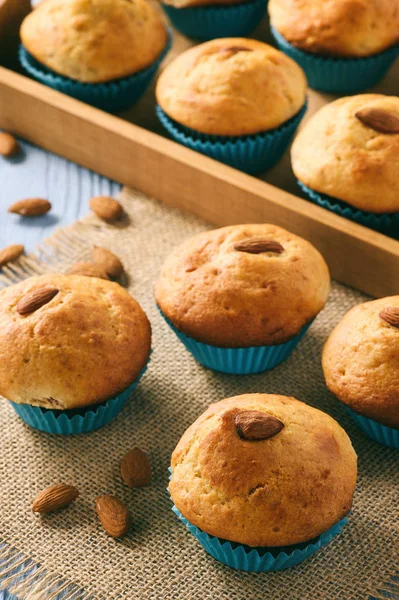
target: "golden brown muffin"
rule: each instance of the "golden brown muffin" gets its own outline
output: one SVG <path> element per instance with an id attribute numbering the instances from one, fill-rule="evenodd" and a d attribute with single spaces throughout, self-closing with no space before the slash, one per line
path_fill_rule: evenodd
<path id="1" fill-rule="evenodd" d="M 346 202 L 361 210 L 376 213 L 399 212 L 399 97 L 374 94 L 363 94 L 337 100 L 325 106 L 313 116 L 300 132 L 294 141 L 291 151 L 292 167 L 297 178 L 307 186 L 318 192 L 326 194 Z M 378 118 L 374 120 L 381 125 L 381 115 L 392 122 L 396 121 L 396 127 L 391 127 L 391 131 L 384 131 L 372 123 L 366 124 L 363 117 L 368 114 L 376 114 Z"/>
<path id="2" fill-rule="evenodd" d="M 399 296 L 393 296 L 357 305 L 348 312 L 330 335 L 324 347 L 322 360 L 323 368 L 327 386 L 336 397 L 354 411 L 366 417 L 393 428 L 399 428 Z"/>
<path id="3" fill-rule="evenodd" d="M 268 7 L 271 25 L 281 33 L 285 39 L 293 45 L 305 51 L 322 55 L 342 57 L 366 57 L 383 51 L 399 42 L 399 0 L 269 0 Z"/>
<path id="4" fill-rule="evenodd" d="M 184 434 L 173 453 L 171 464 L 173 472 L 169 488 L 173 501 L 185 518 L 205 532 L 216 537 L 251 546 L 285 546 L 310 540 L 324 532 L 344 517 L 350 511 L 357 478 L 357 458 L 347 435 L 337 422 L 326 414 L 292 398 L 283 396 L 260 394 L 247 394 L 224 400 L 210 406 Z M 266 414 L 281 422 L 283 429 L 266 439 L 247 439 L 250 428 L 259 436 L 259 425 L 253 429 L 254 420 L 262 422 Z M 244 422 L 247 426 L 244 430 L 239 424 Z"/>
<path id="5" fill-rule="evenodd" d="M 157 302 L 163 313 L 179 330 L 198 341 L 220 347 L 246 347 L 281 344 L 293 337 L 317 315 L 327 301 L 330 285 L 328 268 L 320 253 L 310 243 L 274 225 L 255 224 L 231 226 L 202 233 L 186 241 L 172 252 L 164 264 L 155 292 Z"/>
<path id="6" fill-rule="evenodd" d="M 38 61 L 59 74 L 81 82 L 98 83 L 129 76 L 147 67 L 155 61 L 167 44 L 167 32 L 159 14 L 146 0 L 46 0 L 25 18 L 22 24 L 20 34 L 23 45 Z"/>
<path id="7" fill-rule="evenodd" d="M 236 136 L 252 134 L 276 128 L 297 114 L 305 102 L 307 85 L 304 73 L 294 61 L 274 48 L 259 41 L 241 38 L 224 38 L 210 41 L 189 49 L 183 53 L 167 66 L 159 78 L 156 87 L 157 102 L 166 114 L 180 124 L 206 134 Z"/>
<path id="8" fill-rule="evenodd" d="M 149 321 L 138 303 L 118 284 L 92 277 L 56 275 L 35 276 L 0 292 L 0 395 L 16 403 L 27 404 L 53 409 L 71 409 L 98 403 L 114 396 L 128 387 L 137 377 L 149 358 L 151 339 L 151 331 Z M 21 301 L 33 292 L 45 289 L 59 290 L 52 299 L 35 311 L 21 314 Z"/>

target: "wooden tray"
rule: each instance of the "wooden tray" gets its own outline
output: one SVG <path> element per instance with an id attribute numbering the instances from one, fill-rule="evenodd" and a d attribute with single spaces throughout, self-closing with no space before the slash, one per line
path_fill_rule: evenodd
<path id="1" fill-rule="evenodd" d="M 0 127 L 13 132 L 47 149 L 126 185 L 133 187 L 166 203 L 197 215 L 217 225 L 247 222 L 273 222 L 301 235 L 315 244 L 324 255 L 335 279 L 377 297 L 399 293 L 399 242 L 342 218 L 301 198 L 290 167 L 288 153 L 277 166 L 260 178 L 251 177 L 179 145 L 166 138 L 154 114 L 154 85 L 134 108 L 118 117 L 107 114 L 41 85 L 18 73 L 16 54 L 19 24 L 30 9 L 29 0 L 0 0 L 0 65 L 0 99 Z M 397 93 L 399 86 L 399 61 L 374 91 L 388 94 Z M 333 97 L 309 91 L 310 107 L 306 118 Z M 173 49 L 166 62 L 193 42 L 176 33 Z M 253 36 L 270 42 L 267 18 Z"/>

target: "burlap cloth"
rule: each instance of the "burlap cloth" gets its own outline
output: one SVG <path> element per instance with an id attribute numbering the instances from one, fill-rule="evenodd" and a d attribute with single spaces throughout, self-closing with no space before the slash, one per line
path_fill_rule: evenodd
<path id="1" fill-rule="evenodd" d="M 290 359 L 272 372 L 254 376 L 236 377 L 214 373 L 198 365 L 159 316 L 153 298 L 153 287 L 163 260 L 170 250 L 183 239 L 210 226 L 131 192 L 125 192 L 122 199 L 129 218 L 118 227 L 106 225 L 92 215 L 55 235 L 44 243 L 37 256 L 24 259 L 12 269 L 7 269 L 0 282 L 9 283 L 44 270 L 63 271 L 74 261 L 89 258 L 92 243 L 107 246 L 122 258 L 129 276 L 128 287 L 147 312 L 153 327 L 153 353 L 151 363 L 132 400 L 114 422 L 100 431 L 70 438 L 53 436 L 34 431 L 23 424 L 6 401 L 0 403 L 1 434 L 0 439 L 0 537 L 6 544 L 0 548 L 0 578 L 18 597 L 31 600 L 56 598 L 64 586 L 67 600 L 80 598 L 125 599 L 196 599 L 229 600 L 266 598 L 292 600 L 386 598 L 388 592 L 399 592 L 396 577 L 398 554 L 398 453 L 368 440 L 353 424 L 342 408 L 325 389 L 320 364 L 321 347 L 328 333 L 350 307 L 364 299 L 359 293 L 335 283 L 329 303 Z M 329 413 L 347 429 L 359 457 L 359 481 L 350 522 L 338 538 L 303 564 L 285 572 L 265 574 L 245 574 L 221 565 L 205 553 L 198 543 L 172 513 L 167 488 L 170 455 L 182 433 L 211 402 L 245 392 L 270 392 L 294 396 Z M 126 502 L 132 510 L 134 523 L 131 533 L 120 542 L 108 537 L 98 523 L 94 508 L 95 497 L 103 493 L 114 493 Z M 38 490 L 59 481 L 75 484 L 82 495 L 72 507 L 42 519 L 32 514 L 29 507 Z M 118 465 L 120 457 L 136 444 L 149 453 L 154 474 L 150 487 L 132 492 L 121 482 Z M 14 577 L 13 571 L 22 565 L 24 578 Z"/>

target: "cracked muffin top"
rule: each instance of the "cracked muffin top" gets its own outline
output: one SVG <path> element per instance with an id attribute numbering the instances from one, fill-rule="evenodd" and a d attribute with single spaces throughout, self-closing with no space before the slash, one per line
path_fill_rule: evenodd
<path id="1" fill-rule="evenodd" d="M 348 312 L 330 335 L 324 347 L 322 361 L 327 386 L 336 397 L 357 413 L 393 428 L 399 428 L 399 296 L 393 296 L 357 305 Z"/>
<path id="2" fill-rule="evenodd" d="M 205 532 L 216 537 L 251 546 L 285 546 L 311 540 L 327 530 L 345 516 L 351 508 L 357 474 L 357 458 L 347 434 L 336 421 L 326 414 L 292 398 L 282 396 L 261 394 L 248 394 L 224 400 L 210 406 L 184 434 L 172 455 L 172 476 L 169 487 L 173 501 L 185 518 Z"/>
<path id="3" fill-rule="evenodd" d="M 307 186 L 318 192 L 323 193 L 346 202 L 361 210 L 376 213 L 399 212 L 399 97 L 374 94 L 363 94 L 337 100 L 325 106 L 312 117 L 299 133 L 294 142 L 291 150 L 292 168 L 297 178 Z"/>
<path id="4" fill-rule="evenodd" d="M 200 342 L 220 347 L 245 347 L 280 344 L 292 338 L 317 315 L 327 301 L 330 288 L 330 279 L 327 265 L 318 250 L 307 241 L 276 226 L 265 224 L 231 226 L 205 232 L 187 240 L 173 251 L 164 264 L 155 291 L 156 300 L 162 312 L 176 328 Z"/>
<path id="5" fill-rule="evenodd" d="M 366 57 L 383 51 L 399 42 L 399 0 L 269 0 L 268 8 L 271 24 L 293 45 L 305 51 L 328 56 L 351 57 Z"/>
<path id="6" fill-rule="evenodd" d="M 0 394 L 12 402 L 35 405 L 51 409 L 69 409 L 82 407 L 100 402 L 116 395 L 128 387 L 137 377 L 149 358 L 151 339 L 151 331 L 149 321 L 138 303 L 119 284 L 90 277 L 57 275 L 44 275 L 31 278 L 3 290 L 0 294 Z"/>
<path id="7" fill-rule="evenodd" d="M 145 0 L 46 0 L 38 5 L 23 21 L 20 32 L 22 43 L 31 55 L 44 65 L 61 75 L 81 82 L 98 83 L 126 77 L 144 69 L 154 62 L 162 52 L 167 42 L 167 32 L 159 13 Z"/>
<path id="8" fill-rule="evenodd" d="M 189 49 L 180 55 L 168 65 L 160 76 L 156 88 L 157 102 L 166 114 L 180 124 L 205 134 L 232 136 L 249 135 L 276 128 L 297 114 L 305 103 L 307 84 L 303 71 L 293 60 L 271 46 L 255 40 L 240 38 L 224 38 L 210 41 Z"/>

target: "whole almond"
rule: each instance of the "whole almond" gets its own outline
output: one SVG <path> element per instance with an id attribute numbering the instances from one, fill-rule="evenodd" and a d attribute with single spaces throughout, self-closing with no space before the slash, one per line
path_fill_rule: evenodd
<path id="1" fill-rule="evenodd" d="M 253 410 L 240 412 L 235 418 L 235 424 L 236 430 L 240 438 L 249 441 L 256 441 L 269 439 L 275 436 L 283 429 L 284 425 L 280 420 L 273 416 L 268 414 Z"/>
<path id="2" fill-rule="evenodd" d="M 118 257 L 109 250 L 105 248 L 94 246 L 92 252 L 92 257 L 95 263 L 98 263 L 106 272 L 110 277 L 117 278 L 121 276 L 124 270 L 123 264 Z"/>
<path id="3" fill-rule="evenodd" d="M 22 297 L 17 304 L 16 309 L 18 313 L 22 316 L 24 316 L 32 313 L 51 301 L 60 291 L 56 288 L 51 288 L 47 287 L 47 288 L 38 289 L 31 292 Z"/>
<path id="4" fill-rule="evenodd" d="M 34 501 L 32 507 L 32 511 L 36 513 L 47 514 L 69 505 L 79 496 L 79 491 L 73 486 L 60 483 L 49 487 L 40 492 Z"/>
<path id="5" fill-rule="evenodd" d="M 138 488 L 147 485 L 151 480 L 151 467 L 146 453 L 136 447 L 124 455 L 120 463 L 120 470 L 123 481 L 131 488 Z"/>
<path id="6" fill-rule="evenodd" d="M 123 502 L 117 498 L 111 495 L 98 496 L 96 500 L 96 508 L 99 519 L 106 532 L 113 537 L 119 538 L 125 535 L 129 529 L 131 524 L 131 516 L 129 510 Z"/>
<path id="7" fill-rule="evenodd" d="M 0 268 L 8 263 L 13 261 L 19 258 L 24 252 L 24 246 L 20 244 L 14 244 L 6 247 L 0 250 Z"/>
<path id="8" fill-rule="evenodd" d="M 15 137 L 8 133 L 4 132 L 0 132 L 0 155 L 7 157 L 11 157 L 16 155 L 19 151 L 19 145 Z"/>
<path id="9" fill-rule="evenodd" d="M 8 212 L 28 217 L 40 216 L 45 214 L 51 210 L 51 204 L 48 200 L 39 198 L 27 198 L 19 201 L 13 204 L 9 207 Z"/>
<path id="10" fill-rule="evenodd" d="M 399 328 L 399 307 L 387 307 L 382 310 L 379 314 L 380 318 L 386 322 L 387 323 L 397 328 Z"/>
<path id="11" fill-rule="evenodd" d="M 241 46 L 225 46 L 227 47 L 222 47 L 217 51 L 220 53 L 227 53 L 231 55 L 238 54 L 236 53 L 243 52 L 252 52 L 252 49 L 247 47 Z"/>
<path id="12" fill-rule="evenodd" d="M 112 197 L 102 196 L 98 196 L 91 199 L 89 203 L 90 207 L 97 216 L 104 220 L 109 221 L 117 220 L 121 216 L 122 212 L 122 208 L 121 204 Z"/>
<path id="13" fill-rule="evenodd" d="M 278 242 L 274 240 L 267 239 L 261 238 L 248 238 L 250 239 L 243 240 L 234 244 L 234 249 L 238 251 L 252 254 L 271 253 L 281 254 L 284 250 L 283 246 Z"/>
<path id="14" fill-rule="evenodd" d="M 103 266 L 99 264 L 88 262 L 81 262 L 73 264 L 68 270 L 67 274 L 73 275 L 77 275 L 90 277 L 101 278 L 99 279 L 109 280 L 109 277 L 105 270 Z"/>
<path id="15" fill-rule="evenodd" d="M 399 134 L 399 115 L 385 109 L 369 107 L 362 109 L 355 113 L 356 118 L 365 125 L 378 132 L 388 134 Z"/>

